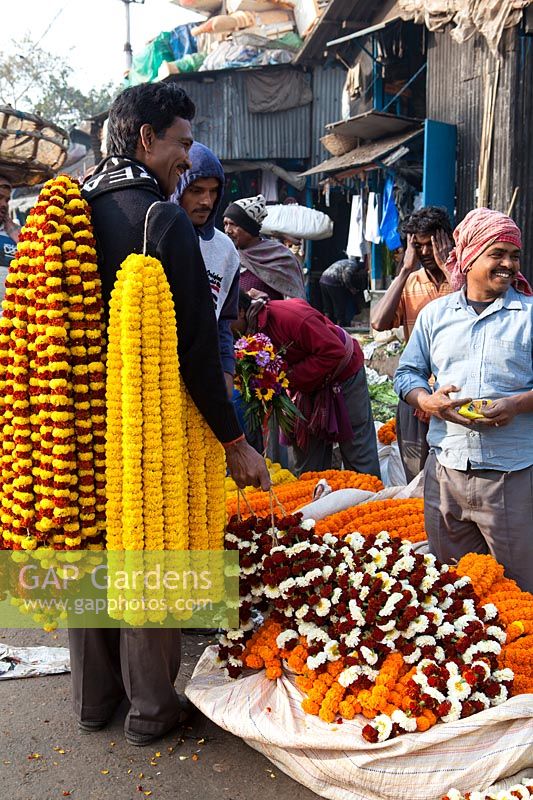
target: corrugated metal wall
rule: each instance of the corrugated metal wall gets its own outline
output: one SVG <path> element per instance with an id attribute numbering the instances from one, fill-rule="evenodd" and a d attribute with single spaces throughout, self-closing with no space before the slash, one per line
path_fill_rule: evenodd
<path id="1" fill-rule="evenodd" d="M 313 99 L 311 150 L 310 155 L 311 165 L 315 165 L 331 155 L 321 144 L 320 139 L 326 134 L 325 125 L 341 119 L 341 102 L 342 92 L 348 71 L 340 65 L 335 64 L 330 66 L 314 66 L 313 71 Z"/>
<path id="2" fill-rule="evenodd" d="M 197 113 L 193 123 L 194 137 L 212 149 L 221 160 L 262 159 L 306 159 L 310 156 L 312 124 L 312 104 L 274 113 L 250 113 L 247 106 L 246 89 L 246 72 L 235 70 L 227 72 L 207 73 L 198 73 L 190 77 L 179 78 L 178 82 L 191 97 L 197 106 Z M 279 68 L 280 82 L 288 70 Z"/>
<path id="3" fill-rule="evenodd" d="M 508 210 L 515 187 L 521 186 L 513 215 L 524 232 L 524 272 L 533 280 L 533 228 L 530 223 L 533 216 L 533 154 L 529 136 L 533 126 L 533 40 L 521 36 L 518 27 L 504 33 L 497 100 L 495 111 L 491 171 L 490 206 L 504 212 Z M 428 56 L 427 95 L 427 117 L 456 124 L 458 129 L 457 190 L 457 216 L 459 220 L 477 204 L 476 195 L 484 103 L 485 79 L 488 49 L 480 36 L 458 45 L 447 32 L 431 35 Z M 491 57 L 489 63 L 490 72 L 495 69 L 495 60 Z"/>

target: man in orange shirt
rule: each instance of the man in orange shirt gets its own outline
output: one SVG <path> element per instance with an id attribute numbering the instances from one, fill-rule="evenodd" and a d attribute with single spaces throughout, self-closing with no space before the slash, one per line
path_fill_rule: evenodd
<path id="1" fill-rule="evenodd" d="M 402 226 L 402 233 L 407 237 L 407 246 L 402 265 L 397 276 L 371 314 L 371 325 L 376 330 L 381 331 L 402 325 L 407 342 L 419 312 L 430 302 L 452 292 L 445 264 L 453 244 L 451 237 L 452 229 L 447 211 L 443 208 L 428 206 L 414 212 Z M 424 466 L 428 454 L 427 435 L 429 422 L 400 399 L 397 414 L 397 428 L 398 442 L 407 480 L 412 480 Z"/>

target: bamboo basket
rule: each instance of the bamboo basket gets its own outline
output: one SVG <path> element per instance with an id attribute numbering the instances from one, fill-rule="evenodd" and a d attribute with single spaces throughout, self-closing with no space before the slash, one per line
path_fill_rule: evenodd
<path id="1" fill-rule="evenodd" d="M 32 185 L 41 183 L 52 177 L 62 166 L 66 159 L 69 140 L 67 132 L 58 126 L 35 115 L 17 110 L 10 106 L 0 106 L 0 173 L 9 179 L 14 186 Z"/>
<path id="2" fill-rule="evenodd" d="M 336 133 L 330 133 L 323 136 L 320 140 L 324 147 L 334 156 L 340 156 L 345 154 L 356 148 L 358 143 L 358 138 L 350 137 Z"/>

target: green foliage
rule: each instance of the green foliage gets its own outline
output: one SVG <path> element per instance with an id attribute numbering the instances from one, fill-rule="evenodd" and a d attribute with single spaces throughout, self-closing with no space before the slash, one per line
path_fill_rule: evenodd
<path id="1" fill-rule="evenodd" d="M 40 48 L 27 34 L 21 40 L 13 40 L 11 48 L 0 55 L 0 103 L 37 114 L 67 129 L 87 118 L 106 110 L 113 100 L 119 89 L 110 85 L 92 89 L 86 94 L 74 86 L 72 81 L 73 71 L 67 61 Z"/>
<path id="2" fill-rule="evenodd" d="M 396 415 L 396 410 L 398 402 L 398 397 L 394 391 L 392 382 L 388 380 L 382 383 L 376 384 L 369 384 L 368 388 L 371 402 L 374 419 L 375 421 L 386 422 Z"/>

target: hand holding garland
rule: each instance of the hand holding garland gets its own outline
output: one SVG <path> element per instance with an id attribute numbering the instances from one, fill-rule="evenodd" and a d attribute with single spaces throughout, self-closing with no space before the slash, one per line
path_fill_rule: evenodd
<path id="1" fill-rule="evenodd" d="M 227 466 L 230 474 L 238 488 L 243 489 L 247 486 L 252 486 L 266 491 L 270 489 L 272 483 L 269 472 L 264 459 L 256 450 L 249 445 L 243 434 L 240 438 L 232 442 L 224 444 Z"/>

